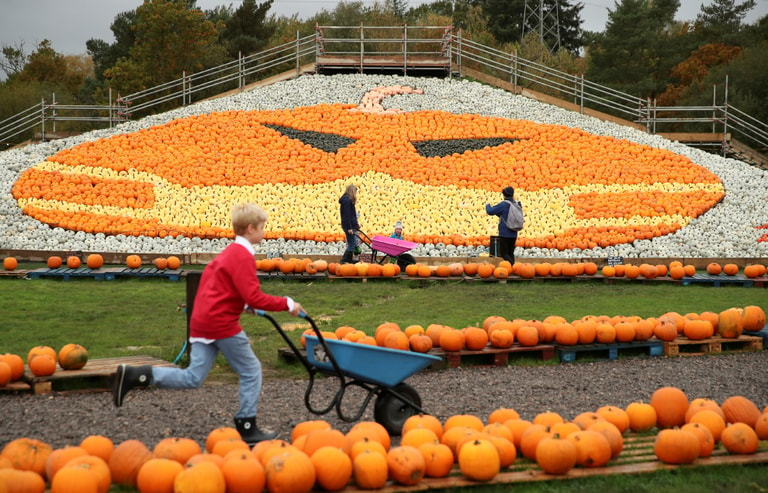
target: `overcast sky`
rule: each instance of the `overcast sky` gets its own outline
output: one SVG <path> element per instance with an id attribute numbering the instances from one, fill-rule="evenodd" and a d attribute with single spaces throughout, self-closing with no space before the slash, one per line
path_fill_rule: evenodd
<path id="1" fill-rule="evenodd" d="M 110 26 L 117 14 L 134 9 L 141 4 L 143 0 L 0 0 L 0 46 L 17 46 L 22 42 L 27 53 L 35 50 L 39 42 L 48 38 L 57 52 L 67 55 L 86 53 L 85 42 L 91 38 L 102 39 L 110 43 L 114 42 Z M 338 0 L 275 0 L 270 13 L 288 16 L 298 13 L 300 19 L 305 19 L 322 9 L 333 10 Z M 585 5 L 582 11 L 583 29 L 598 32 L 604 29 L 609 9 L 615 10 L 616 0 L 580 0 Z M 677 14 L 677 20 L 694 20 L 702 4 L 710 5 L 712 0 L 681 0 L 681 6 Z M 746 22 L 752 23 L 768 14 L 768 0 L 757 0 L 757 7 L 750 12 Z M 220 5 L 239 5 L 242 0 L 198 0 L 197 5 L 205 11 Z M 417 6 L 426 2 L 422 0 L 408 0 L 408 6 Z M 374 0 L 361 0 L 367 4 L 373 4 Z"/>

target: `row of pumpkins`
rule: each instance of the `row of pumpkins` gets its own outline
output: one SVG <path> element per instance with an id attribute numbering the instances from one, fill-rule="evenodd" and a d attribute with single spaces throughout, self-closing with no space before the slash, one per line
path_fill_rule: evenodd
<path id="1" fill-rule="evenodd" d="M 528 279 L 538 277 L 572 277 L 584 275 L 591 276 L 599 274 L 605 277 L 616 277 L 652 279 L 667 276 L 676 280 L 692 276 L 696 273 L 696 266 L 678 261 L 673 261 L 668 264 L 654 264 L 644 263 L 639 265 L 629 264 L 607 265 L 601 268 L 594 262 L 517 262 L 513 264 L 503 259 L 496 264 L 488 261 L 466 262 L 451 262 L 434 265 L 429 265 L 418 262 L 406 266 L 404 274 L 411 277 L 427 278 L 432 277 L 456 277 L 465 276 L 487 278 L 505 279 L 512 275 Z M 257 270 L 264 272 L 279 272 L 285 274 L 316 274 L 326 272 L 331 275 L 346 277 L 393 277 L 403 274 L 401 267 L 395 263 L 362 262 L 345 264 L 307 258 L 291 258 L 285 259 L 277 257 L 257 260 Z M 736 276 L 740 270 L 738 265 L 733 263 L 721 264 L 717 262 L 710 262 L 706 268 L 707 274 L 716 275 Z M 750 279 L 766 275 L 766 266 L 761 264 L 751 264 L 744 267 L 743 274 Z"/>
<path id="2" fill-rule="evenodd" d="M 601 268 L 594 262 L 518 262 L 514 264 L 504 260 L 495 264 L 487 261 L 471 262 L 453 262 L 435 265 L 429 265 L 417 262 L 406 267 L 405 275 L 418 278 L 467 276 L 485 278 L 507 279 L 511 274 L 523 278 L 548 277 L 572 277 L 584 275 L 590 276 L 600 274 L 605 277 L 618 277 L 651 279 L 668 276 L 676 281 L 696 274 L 696 266 L 672 260 L 669 264 L 629 264 L 607 265 Z M 403 272 L 397 263 L 382 264 L 365 262 L 342 264 L 321 259 L 315 260 L 308 258 L 284 258 L 277 257 L 256 260 L 257 269 L 265 273 L 278 272 L 285 274 L 311 274 L 326 273 L 339 276 L 386 277 L 400 276 Z M 65 266 L 74 269 L 81 267 L 83 262 L 80 256 L 72 255 L 65 257 L 51 255 L 46 262 L 48 267 L 53 269 Z M 711 275 L 736 276 L 739 272 L 739 265 L 732 263 L 722 264 L 711 261 L 706 267 L 706 272 Z M 175 270 L 180 268 L 181 260 L 176 256 L 154 258 L 152 265 L 161 270 L 168 269 Z M 766 275 L 767 267 L 761 264 L 751 264 L 743 267 L 743 274 L 749 278 L 757 278 Z M 102 254 L 93 253 L 86 257 L 85 266 L 92 269 L 100 268 L 105 264 Z M 140 268 L 143 264 L 142 257 L 134 254 L 126 256 L 125 263 L 129 268 Z M 18 258 L 5 256 L 2 267 L 7 271 L 14 271 L 18 266 Z"/>
<path id="3" fill-rule="evenodd" d="M 52 269 L 57 269 L 63 266 L 72 269 L 76 269 L 83 266 L 83 261 L 80 256 L 74 255 L 70 255 L 65 258 L 57 255 L 50 255 L 46 261 L 46 265 Z M 163 270 L 167 269 L 176 270 L 181 266 L 181 260 L 175 256 L 155 258 L 151 263 L 158 269 Z M 96 253 L 88 254 L 85 260 L 85 266 L 90 269 L 98 269 L 104 266 L 104 260 L 103 255 Z M 140 268 L 144 262 L 139 255 L 132 254 L 127 256 L 125 260 L 125 265 L 130 268 Z M 18 260 L 14 257 L 5 257 L 3 261 L 3 268 L 7 271 L 12 271 L 19 267 Z"/>
<path id="4" fill-rule="evenodd" d="M 385 322 L 377 326 L 373 335 L 349 326 L 342 326 L 333 331 L 323 331 L 322 336 L 327 339 L 334 339 L 395 349 L 425 353 L 434 348 L 440 348 L 446 351 L 481 350 L 488 346 L 496 348 L 507 348 L 516 343 L 522 346 L 533 346 L 543 343 L 555 343 L 565 345 L 643 341 L 653 339 L 668 342 L 684 337 L 693 340 L 702 340 L 718 335 L 723 338 L 739 338 L 743 332 L 759 332 L 766 324 L 766 314 L 761 306 L 752 305 L 741 308 L 734 307 L 718 312 L 687 313 L 667 312 L 658 317 L 643 318 L 638 316 L 598 316 L 590 315 L 569 322 L 563 316 L 551 315 L 542 320 L 508 319 L 501 316 L 488 316 L 480 327 L 472 326 L 460 329 L 435 323 L 425 328 L 421 325 L 409 325 L 403 329 L 396 322 Z M 303 335 L 314 335 L 314 328 L 303 331 L 301 345 L 306 346 Z"/>
<path id="5" fill-rule="evenodd" d="M 57 369 L 57 365 L 63 370 L 80 370 L 88 363 L 88 352 L 86 348 L 78 344 L 70 343 L 65 345 L 57 351 L 49 346 L 35 346 L 28 352 L 26 362 L 33 375 L 40 377 L 53 375 Z M 4 387 L 9 383 L 21 380 L 24 374 L 25 364 L 21 356 L 13 353 L 0 354 L 0 387 Z"/>
<path id="6" fill-rule="evenodd" d="M 289 439 L 274 439 L 248 446 L 233 427 L 216 428 L 209 433 L 203 446 L 191 438 L 175 437 L 163 438 L 151 449 L 140 440 L 128 439 L 116 445 L 107 436 L 90 435 L 77 444 L 55 449 L 41 440 L 25 437 L 7 443 L 0 454 L 0 493 L 42 493 L 49 482 L 51 493 L 106 493 L 113 484 L 136 489 L 141 493 L 261 493 L 308 493 L 314 488 L 336 492 L 352 485 L 362 489 L 379 489 L 389 484 L 416 485 L 425 479 L 459 475 L 474 482 L 490 482 L 519 460 L 537 464 L 543 474 L 564 475 L 576 467 L 585 468 L 605 466 L 621 456 L 627 432 L 654 434 L 653 452 L 659 461 L 670 464 L 689 464 L 710 457 L 718 446 L 730 454 L 755 454 L 761 440 L 768 440 L 768 406 L 761 411 L 754 402 L 743 396 L 731 396 L 720 404 L 708 398 L 690 398 L 676 386 L 656 389 L 649 402 L 633 402 L 625 408 L 608 405 L 579 414 L 569 421 L 556 412 L 544 411 L 526 421 L 513 408 L 498 408 L 485 420 L 470 414 L 453 415 L 443 421 L 431 415 L 415 414 L 404 422 L 399 443 L 395 444 L 383 426 L 373 421 L 358 422 L 345 433 L 323 420 L 302 421 L 294 426 Z"/>

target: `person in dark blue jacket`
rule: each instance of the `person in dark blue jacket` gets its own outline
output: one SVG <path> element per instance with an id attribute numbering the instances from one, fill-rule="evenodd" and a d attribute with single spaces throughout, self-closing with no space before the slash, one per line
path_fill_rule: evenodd
<path id="1" fill-rule="evenodd" d="M 518 232 L 508 228 L 505 221 L 510 209 L 510 201 L 514 201 L 514 187 L 505 187 L 502 192 L 504 200 L 493 206 L 486 204 L 486 214 L 499 216 L 498 234 L 499 236 L 499 250 L 498 255 L 509 262 L 514 265 L 515 260 L 514 253 Z"/>
<path id="2" fill-rule="evenodd" d="M 355 204 L 356 204 L 358 188 L 353 184 L 349 184 L 346 189 L 344 194 L 339 198 L 340 209 L 341 225 L 346 237 L 346 248 L 339 263 L 353 263 L 355 250 L 357 247 L 357 232 L 359 228 Z"/>

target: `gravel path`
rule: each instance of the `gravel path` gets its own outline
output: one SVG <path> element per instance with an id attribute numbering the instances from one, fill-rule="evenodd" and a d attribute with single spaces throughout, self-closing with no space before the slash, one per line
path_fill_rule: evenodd
<path id="1" fill-rule="evenodd" d="M 669 358 L 628 358 L 611 361 L 540 366 L 470 367 L 420 372 L 407 380 L 419 393 L 424 409 L 444 420 L 454 414 L 474 414 L 485 420 L 492 410 L 501 407 L 513 407 L 527 420 L 542 411 L 556 411 L 568 419 L 584 411 L 593 411 L 603 405 L 625 406 L 634 401 L 648 401 L 653 391 L 662 386 L 675 386 L 684 390 L 690 398 L 708 397 L 720 402 L 732 395 L 742 395 L 751 399 L 762 409 L 768 404 L 768 351 L 722 355 Z M 237 386 L 230 384 L 206 383 L 201 389 L 180 391 L 166 390 L 139 390 L 131 393 L 121 409 L 114 408 L 109 393 L 30 395 L 0 394 L 0 447 L 12 439 L 24 436 L 40 439 L 56 447 L 75 445 L 89 434 L 104 434 L 117 443 L 129 438 L 138 439 L 152 447 L 162 438 L 175 436 L 193 438 L 203 443 L 208 433 L 218 426 L 232 426 L 232 417 L 237 407 Z M 309 413 L 303 404 L 307 380 L 281 380 L 267 377 L 264 382 L 259 414 L 260 423 L 279 432 L 286 439 L 296 422 L 312 419 L 325 419 L 343 432 L 352 425 L 339 420 L 334 412 L 320 417 Z M 336 379 L 323 379 L 316 384 L 313 402 L 319 408 L 339 388 Z M 362 404 L 362 393 L 354 389 L 348 392 L 344 408 L 350 413 Z M 371 402 L 361 420 L 372 420 L 373 406 Z"/>

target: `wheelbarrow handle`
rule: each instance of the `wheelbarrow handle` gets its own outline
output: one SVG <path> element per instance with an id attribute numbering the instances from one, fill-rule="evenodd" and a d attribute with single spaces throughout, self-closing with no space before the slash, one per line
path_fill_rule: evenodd
<path id="1" fill-rule="evenodd" d="M 345 383 L 345 377 L 326 341 L 313 319 L 305 312 L 301 310 L 299 317 L 308 321 L 330 361 L 338 378 Z M 315 370 L 314 366 L 310 364 L 307 358 L 303 357 L 298 349 L 279 324 L 272 316 L 262 309 L 257 309 L 253 312 L 259 316 L 269 319 L 283 338 L 303 364 L 310 374 Z"/>
<path id="2" fill-rule="evenodd" d="M 305 394 L 305 404 L 308 410 L 315 414 L 323 415 L 328 413 L 332 409 L 343 399 L 344 392 L 348 384 L 345 377 L 338 364 L 316 324 L 307 313 L 302 311 L 299 316 L 309 322 L 317 337 L 328 357 L 340 382 L 340 387 L 333 399 L 327 407 L 322 409 L 317 409 L 311 404 L 310 399 L 314 385 L 315 375 L 318 373 L 319 369 L 310 363 L 307 357 L 302 354 L 296 345 L 282 328 L 275 318 L 265 311 L 260 309 L 253 310 L 254 314 L 268 319 L 286 342 L 307 371 L 309 376 L 309 382 Z"/>

